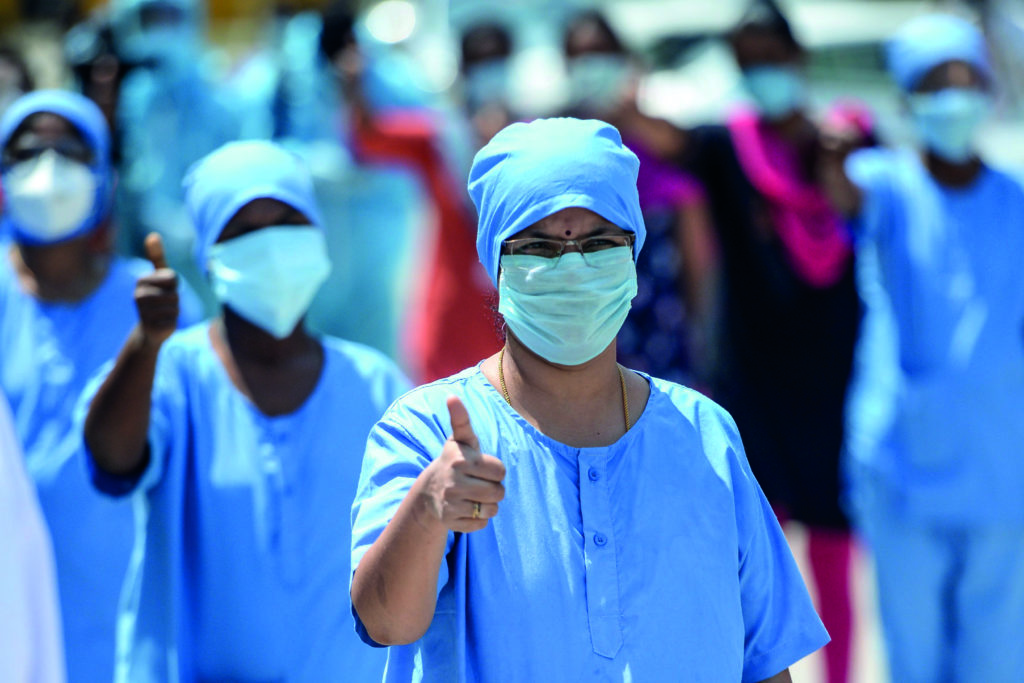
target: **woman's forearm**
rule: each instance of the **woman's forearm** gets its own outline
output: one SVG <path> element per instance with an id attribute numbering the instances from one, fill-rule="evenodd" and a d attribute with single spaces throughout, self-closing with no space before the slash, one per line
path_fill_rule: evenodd
<path id="1" fill-rule="evenodd" d="M 93 398 L 84 424 L 84 438 L 94 461 L 101 470 L 115 476 L 129 476 L 141 472 L 148 462 L 147 438 L 151 405 L 151 395 L 160 345 L 147 342 L 139 327 L 135 327 L 116 360 L 113 368 Z"/>
<path id="2" fill-rule="evenodd" d="M 444 559 L 448 530 L 428 509 L 430 504 L 423 492 L 425 480 L 423 476 L 416 480 L 392 519 L 361 560 L 354 574 L 352 588 L 352 601 L 362 623 L 373 640 L 383 645 L 405 644 L 420 639 L 432 621 L 436 604 L 437 582 L 441 563 Z"/>

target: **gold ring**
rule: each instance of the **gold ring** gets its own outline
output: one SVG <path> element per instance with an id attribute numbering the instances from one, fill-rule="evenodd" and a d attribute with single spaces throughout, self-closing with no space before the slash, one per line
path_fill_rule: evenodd
<path id="1" fill-rule="evenodd" d="M 474 519 L 479 519 L 481 511 L 481 502 L 474 502 L 474 505 L 472 517 Z"/>

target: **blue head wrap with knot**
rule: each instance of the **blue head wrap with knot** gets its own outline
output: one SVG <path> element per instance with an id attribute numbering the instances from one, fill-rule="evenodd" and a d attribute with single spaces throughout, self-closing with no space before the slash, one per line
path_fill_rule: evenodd
<path id="1" fill-rule="evenodd" d="M 96 192 L 92 212 L 74 232 L 63 237 L 61 241 L 78 237 L 91 231 L 100 225 L 109 213 L 113 196 L 113 175 L 110 156 L 110 135 L 107 123 L 100 109 L 88 98 L 77 93 L 61 90 L 38 90 L 27 94 L 14 101 L 0 120 L 0 150 L 5 149 L 11 142 L 16 131 L 29 117 L 41 113 L 51 113 L 64 118 L 80 133 L 86 144 L 94 153 L 94 158 L 89 167 L 96 179 Z M 8 211 L 4 213 L 4 222 L 18 241 L 33 244 L 41 244 L 38 240 L 24 232 Z M 9 168 L 3 167 L 4 175 Z"/>
<path id="2" fill-rule="evenodd" d="M 322 229 L 322 223 L 315 196 L 312 177 L 304 162 L 295 154 L 273 143 L 264 141 L 243 141 L 227 143 L 194 164 L 183 181 L 186 206 L 196 230 L 196 255 L 201 271 L 206 272 L 210 247 L 214 244 L 227 224 L 241 208 L 257 199 L 266 198 L 278 200 L 298 210 L 315 226 Z"/>
<path id="3" fill-rule="evenodd" d="M 640 252 L 646 233 L 638 198 L 637 179 L 639 160 L 623 143 L 617 129 L 603 121 L 555 118 L 512 124 L 501 131 L 475 155 L 467 187 L 478 212 L 477 250 L 479 258 L 493 282 L 497 284 L 501 244 L 505 239 L 544 218 L 566 208 L 577 207 L 591 210 L 624 230 L 635 233 L 634 260 Z"/>
<path id="4" fill-rule="evenodd" d="M 910 92 L 917 86 L 921 78 L 934 67 L 949 61 L 962 61 L 971 65 L 991 84 L 993 75 L 983 35 L 974 25 L 958 17 L 942 14 L 929 14 L 917 18 L 904 25 L 887 43 L 886 53 L 888 68 L 893 78 L 903 91 Z"/>

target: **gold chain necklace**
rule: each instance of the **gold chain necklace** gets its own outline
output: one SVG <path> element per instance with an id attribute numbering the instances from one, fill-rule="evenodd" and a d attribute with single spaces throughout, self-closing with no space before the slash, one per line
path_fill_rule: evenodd
<path id="1" fill-rule="evenodd" d="M 624 417 L 626 430 L 627 432 L 631 426 L 627 390 L 623 372 L 620 366 L 617 365 L 621 388 Z M 504 399 L 511 406 L 511 399 L 506 384 L 503 371 L 503 360 L 505 352 L 504 346 L 499 353 L 499 380 Z"/>

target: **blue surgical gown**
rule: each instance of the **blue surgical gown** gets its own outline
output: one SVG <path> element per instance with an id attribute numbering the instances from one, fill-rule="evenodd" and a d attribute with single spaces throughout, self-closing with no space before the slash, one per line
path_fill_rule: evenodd
<path id="1" fill-rule="evenodd" d="M 153 268 L 143 260 L 114 258 L 104 281 L 87 299 L 75 304 L 45 303 L 21 288 L 5 248 L 0 258 L 0 388 L 9 398 L 18 434 L 54 543 L 69 682 L 109 681 L 113 670 L 115 611 L 130 550 L 133 524 L 131 507 L 127 503 L 112 501 L 96 493 L 90 485 L 81 461 L 74 456 L 80 439 L 72 428 L 75 404 L 85 384 L 101 365 L 116 356 L 137 320 L 133 294 L 137 278 Z M 202 311 L 196 296 L 184 288 L 181 294 L 181 322 L 191 324 L 199 320 Z"/>
<path id="2" fill-rule="evenodd" d="M 828 641 L 782 533 L 749 468 L 735 424 L 725 411 L 700 394 L 664 380 L 650 379 L 651 395 L 646 408 L 633 427 L 611 447 L 573 448 L 544 436 L 514 411 L 477 367 L 413 391 L 394 404 L 370 434 L 353 513 L 353 568 L 380 535 L 419 474 L 438 456 L 450 432 L 446 396 L 458 395 L 467 408 L 482 450 L 501 459 L 507 467 L 505 499 L 485 529 L 469 534 L 450 533 L 433 621 L 421 641 L 389 649 L 387 681 L 745 681 L 758 681 L 771 677 Z M 361 636 L 372 641 L 355 615 Z"/>
<path id="3" fill-rule="evenodd" d="M 111 494 L 135 492 L 131 499 L 145 511 L 146 521 L 126 583 L 118 647 L 118 680 L 133 683 L 205 680 L 319 682 L 336 680 L 379 681 L 384 663 L 383 654 L 361 643 L 351 626 L 348 591 L 349 557 L 348 516 L 368 432 L 393 399 L 408 388 L 408 382 L 389 359 L 369 347 L 325 337 L 322 375 L 310 396 L 295 412 L 272 418 L 263 414 L 231 382 L 209 339 L 210 325 L 203 324 L 173 335 L 160 352 L 153 390 L 149 432 L 150 464 L 136 482 L 112 478 L 93 468 L 94 484 Z M 96 386 L 86 390 L 82 409 Z"/>
<path id="4" fill-rule="evenodd" d="M 914 151 L 865 150 L 848 159 L 848 174 L 863 189 L 864 205 L 857 222 L 862 266 L 858 275 L 866 310 L 863 336 L 859 344 L 849 412 L 850 467 L 854 506 L 864 504 L 865 487 L 880 485 L 897 513 L 912 521 L 958 525 L 1024 524 L 1024 457 L 1024 292 L 1024 186 L 1007 174 L 986 166 L 969 187 L 953 189 L 937 184 Z"/>

